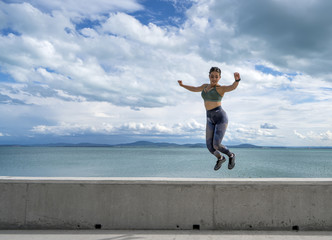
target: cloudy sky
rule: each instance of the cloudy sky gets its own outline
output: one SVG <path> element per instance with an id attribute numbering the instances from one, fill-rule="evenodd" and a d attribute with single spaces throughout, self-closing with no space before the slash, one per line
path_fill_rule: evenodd
<path id="1" fill-rule="evenodd" d="M 229 126 L 224 140 L 225 144 L 249 143 L 258 145 L 309 146 L 332 146 L 332 14 L 332 0 L 143 0 L 51 0 L 1 0 L 0 8 L 0 144 L 16 144 L 64 142 L 77 143 L 83 142 L 115 144 L 144 140 L 158 142 L 193 143 L 205 141 L 205 110 L 200 94 L 190 92 L 178 86 L 177 80 L 181 79 L 185 84 L 197 86 L 208 82 L 208 71 L 213 65 L 222 68 L 221 84 L 229 85 L 234 81 L 233 72 L 240 72 L 242 80 L 236 91 L 225 94 L 222 104 L 229 117 Z"/>

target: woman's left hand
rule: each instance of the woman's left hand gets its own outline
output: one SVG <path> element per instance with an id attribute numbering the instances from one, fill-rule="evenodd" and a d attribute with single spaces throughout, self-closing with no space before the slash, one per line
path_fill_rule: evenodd
<path id="1" fill-rule="evenodd" d="M 239 80 L 240 78 L 240 74 L 237 72 L 235 72 L 234 75 L 235 80 Z"/>

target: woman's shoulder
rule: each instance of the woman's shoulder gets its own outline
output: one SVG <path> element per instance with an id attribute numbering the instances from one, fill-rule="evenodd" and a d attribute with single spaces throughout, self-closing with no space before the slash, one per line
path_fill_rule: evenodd
<path id="1" fill-rule="evenodd" d="M 227 86 L 225 85 L 218 85 L 220 84 L 216 85 L 216 88 L 219 89 L 227 88 Z"/>
<path id="2" fill-rule="evenodd" d="M 223 85 L 218 85 L 220 84 L 216 85 L 216 87 L 215 87 L 217 92 L 222 96 L 224 95 L 225 91 L 224 90 L 225 86 Z"/>

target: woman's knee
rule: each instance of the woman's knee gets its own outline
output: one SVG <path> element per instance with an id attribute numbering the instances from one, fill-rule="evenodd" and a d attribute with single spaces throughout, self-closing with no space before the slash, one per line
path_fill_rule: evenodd
<path id="1" fill-rule="evenodd" d="M 222 152 L 224 152 L 228 150 L 227 147 L 220 143 L 219 144 L 215 143 L 213 144 L 213 148 Z"/>
<path id="2" fill-rule="evenodd" d="M 214 143 L 212 147 L 213 149 L 218 150 L 222 149 L 222 146 L 224 145 Z"/>
<path id="3" fill-rule="evenodd" d="M 229 157 L 231 153 L 230 153 L 229 149 L 225 146 L 221 144 L 217 145 L 212 146 L 217 150 L 223 153 L 224 154 L 228 155 Z"/>

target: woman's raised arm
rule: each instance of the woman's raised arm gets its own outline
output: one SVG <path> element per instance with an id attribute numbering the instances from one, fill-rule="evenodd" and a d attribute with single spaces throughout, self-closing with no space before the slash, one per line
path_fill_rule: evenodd
<path id="1" fill-rule="evenodd" d="M 207 84 L 203 84 L 203 85 L 197 87 L 185 85 L 182 83 L 182 80 L 178 80 L 179 85 L 184 88 L 190 91 L 195 92 L 201 92 Z"/>
<path id="2" fill-rule="evenodd" d="M 226 86 L 221 86 L 217 88 L 218 93 L 221 95 L 223 95 L 225 92 L 229 92 L 234 90 L 238 87 L 239 83 L 240 79 L 241 81 L 240 74 L 237 72 L 234 73 L 234 78 L 235 80 L 232 85 Z"/>

